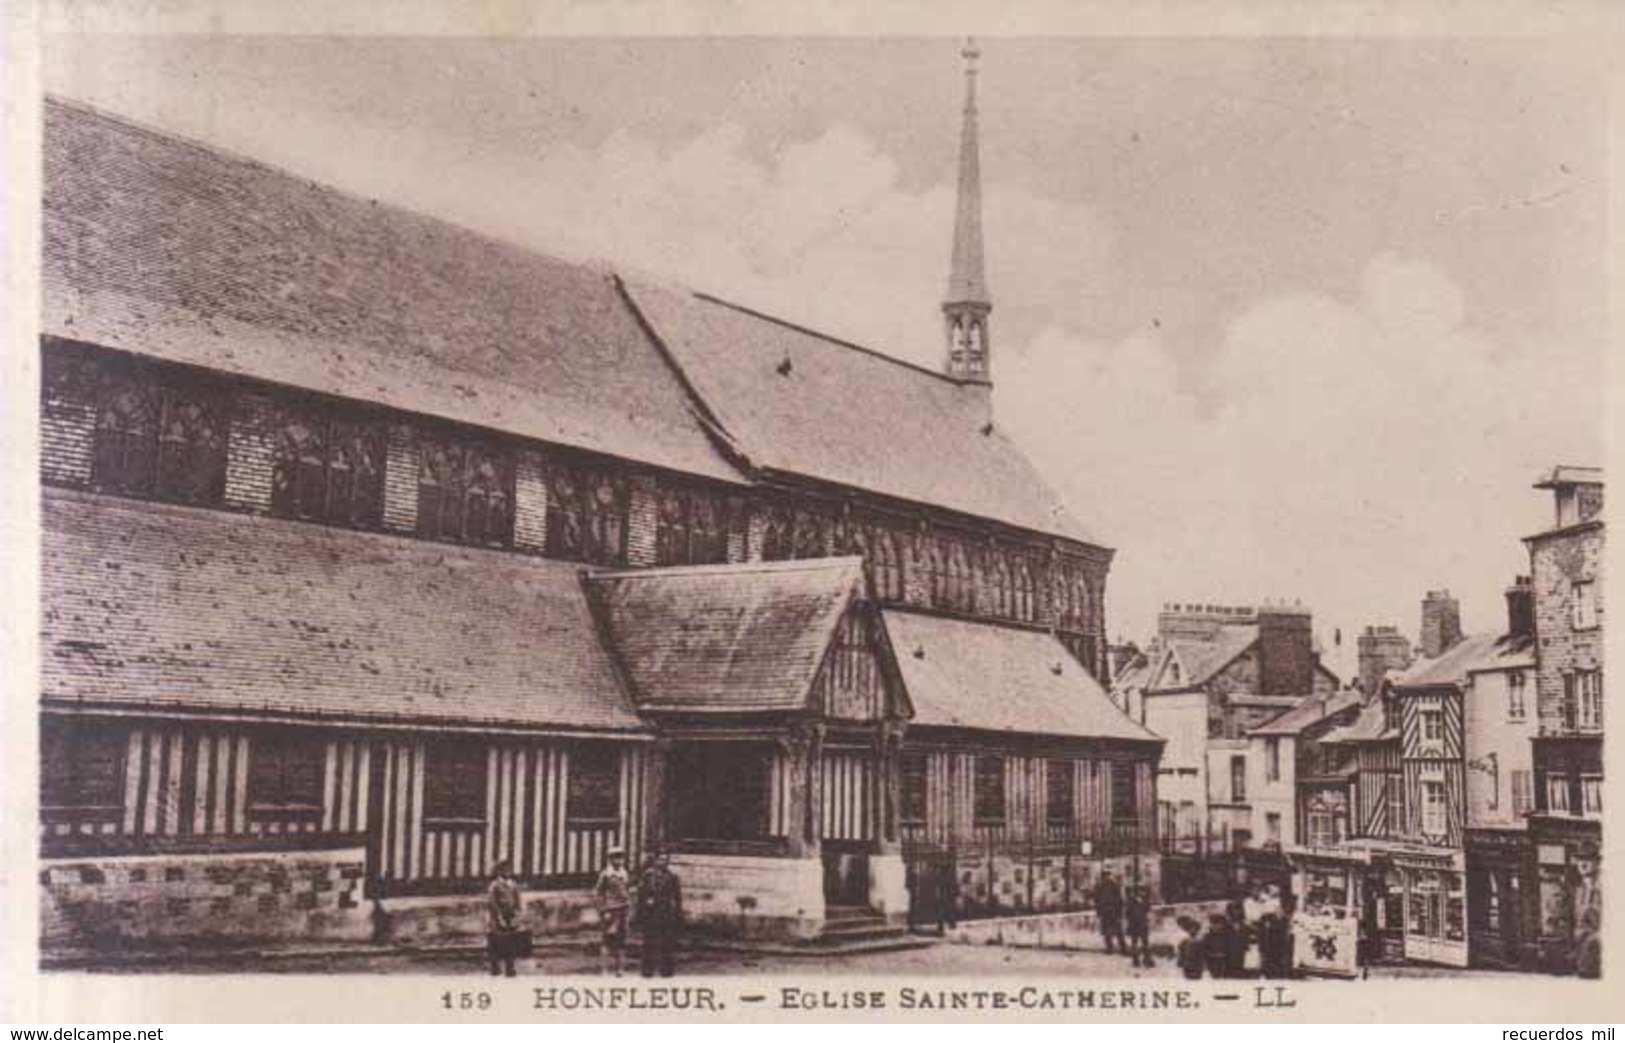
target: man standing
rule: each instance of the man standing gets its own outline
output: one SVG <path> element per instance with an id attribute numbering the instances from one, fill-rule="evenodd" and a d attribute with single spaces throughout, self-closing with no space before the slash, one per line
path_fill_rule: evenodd
<path id="1" fill-rule="evenodd" d="M 1093 893 L 1095 910 L 1107 953 L 1126 951 L 1122 928 L 1123 898 L 1121 890 L 1109 871 L 1103 871 Z"/>
<path id="2" fill-rule="evenodd" d="M 665 851 L 657 849 L 650 856 L 638 883 L 636 898 L 638 923 L 643 937 L 641 972 L 643 977 L 652 977 L 657 969 L 662 977 L 673 976 L 676 944 L 682 918 L 680 882 L 670 869 Z"/>
<path id="3" fill-rule="evenodd" d="M 1150 890 L 1137 878 L 1130 886 L 1126 894 L 1124 912 L 1131 958 L 1134 966 L 1149 968 L 1154 965 L 1149 945 L 1149 923 L 1151 899 Z"/>
<path id="4" fill-rule="evenodd" d="M 613 953 L 613 974 L 619 978 L 623 971 L 628 918 L 631 901 L 629 874 L 625 866 L 624 849 L 612 846 L 607 853 L 607 864 L 600 874 L 595 887 L 595 897 L 600 917 L 601 936 L 600 953 L 601 973 L 608 974 Z"/>
<path id="5" fill-rule="evenodd" d="M 515 962 L 516 953 L 523 943 L 523 934 L 518 929 L 518 920 L 521 904 L 519 888 L 512 876 L 511 862 L 501 859 L 494 868 L 494 878 L 488 889 L 488 954 L 492 976 L 504 973 L 508 977 L 516 977 Z"/>

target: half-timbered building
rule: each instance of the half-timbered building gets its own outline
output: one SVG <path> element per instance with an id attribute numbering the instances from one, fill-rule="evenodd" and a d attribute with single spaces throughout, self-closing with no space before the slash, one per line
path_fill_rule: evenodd
<path id="1" fill-rule="evenodd" d="M 667 847 L 701 922 L 809 936 L 841 905 L 901 918 L 909 851 L 950 862 L 969 904 L 1035 908 L 1082 891 L 1106 858 L 1133 859 L 1151 838 L 1158 739 L 1117 711 L 1103 691 L 1105 581 L 1112 553 L 1070 516 L 993 420 L 973 92 L 968 100 L 943 372 L 928 371 L 724 301 L 554 259 L 59 100 L 45 112 L 41 429 L 44 575 L 41 757 L 42 933 L 49 945 L 174 936 L 402 937 L 459 928 L 496 860 L 512 861 L 539 929 L 572 922 L 608 846 Z"/>

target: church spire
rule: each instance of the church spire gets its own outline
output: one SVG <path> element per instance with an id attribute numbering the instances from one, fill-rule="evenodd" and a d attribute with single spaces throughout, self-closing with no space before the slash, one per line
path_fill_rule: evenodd
<path id="1" fill-rule="evenodd" d="M 947 374 L 963 381 L 991 384 L 987 319 L 993 307 L 985 284 L 981 216 L 981 194 L 976 99 L 977 61 L 981 53 L 973 40 L 967 40 L 961 54 L 965 60 L 966 94 L 959 161 L 958 192 L 950 275 L 946 297 L 942 305 L 948 343 Z"/>

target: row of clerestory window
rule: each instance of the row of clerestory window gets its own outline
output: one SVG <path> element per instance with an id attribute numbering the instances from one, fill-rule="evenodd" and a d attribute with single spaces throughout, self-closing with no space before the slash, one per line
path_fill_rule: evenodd
<path id="1" fill-rule="evenodd" d="M 238 393 L 238 387 L 175 367 L 62 345 L 46 352 L 42 407 L 47 417 L 77 414 L 90 425 L 89 486 L 110 494 L 216 508 L 228 502 L 228 464 L 235 452 L 269 456 L 269 474 L 249 464 L 249 480 L 269 480 L 269 514 L 370 531 L 384 528 L 386 473 L 391 465 L 390 418 L 376 409 L 257 388 L 251 399 Z M 455 431 L 445 425 L 425 424 L 407 453 L 416 455 L 415 532 L 426 539 L 489 547 L 513 547 L 516 528 L 516 447 L 498 439 Z M 545 555 L 603 565 L 626 564 L 631 505 L 628 477 L 614 468 L 551 459 L 545 468 Z M 726 560 L 728 515 L 722 496 L 663 482 L 655 535 L 661 564 L 719 563 Z M 233 445 L 232 424 L 239 410 L 266 411 L 238 428 L 254 430 Z"/>

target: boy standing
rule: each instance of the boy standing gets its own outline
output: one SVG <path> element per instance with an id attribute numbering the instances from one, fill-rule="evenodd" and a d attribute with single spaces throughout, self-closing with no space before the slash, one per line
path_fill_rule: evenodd
<path id="1" fill-rule="evenodd" d="M 610 954 L 614 957 L 614 976 L 622 976 L 631 896 L 630 876 L 625 866 L 624 849 L 612 846 L 607 853 L 607 864 L 598 877 L 595 892 L 602 932 L 600 950 L 601 973 L 609 974 Z"/>

